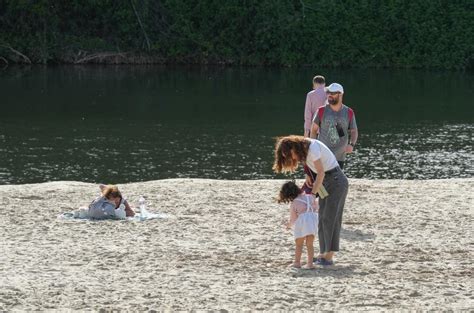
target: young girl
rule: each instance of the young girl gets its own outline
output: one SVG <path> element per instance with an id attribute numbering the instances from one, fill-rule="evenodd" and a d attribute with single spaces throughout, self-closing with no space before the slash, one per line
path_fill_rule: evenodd
<path id="1" fill-rule="evenodd" d="M 290 181 L 282 185 L 279 195 L 278 202 L 290 203 L 290 217 L 287 225 L 287 229 L 293 228 L 296 247 L 295 252 L 295 259 L 292 267 L 301 268 L 301 258 L 303 246 L 306 241 L 307 253 L 307 263 L 306 268 L 310 269 L 314 268 L 313 263 L 314 251 L 313 242 L 318 230 L 317 228 L 318 222 L 318 203 L 313 195 L 306 194 L 296 185 L 294 181 Z"/>
<path id="2" fill-rule="evenodd" d="M 117 186 L 111 185 L 105 185 L 101 184 L 99 187 L 101 191 L 102 195 L 94 200 L 89 206 L 87 214 L 89 218 L 100 219 L 107 219 L 124 218 L 130 216 L 134 216 L 135 214 L 128 203 L 123 197 Z"/>

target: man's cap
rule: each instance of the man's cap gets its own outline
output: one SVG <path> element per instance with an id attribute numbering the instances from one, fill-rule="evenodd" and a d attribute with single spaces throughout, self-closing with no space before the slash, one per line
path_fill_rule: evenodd
<path id="1" fill-rule="evenodd" d="M 326 89 L 326 92 L 338 92 L 342 94 L 344 93 L 344 91 L 343 86 L 337 83 L 333 83 L 324 89 Z"/>

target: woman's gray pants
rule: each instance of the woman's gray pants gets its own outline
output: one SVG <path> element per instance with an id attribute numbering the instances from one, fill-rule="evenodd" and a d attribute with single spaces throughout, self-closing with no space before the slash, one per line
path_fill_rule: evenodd
<path id="1" fill-rule="evenodd" d="M 331 251 L 339 251 L 340 232 L 341 230 L 343 210 L 348 191 L 348 180 L 344 173 L 339 168 L 337 171 L 325 175 L 323 182 L 323 184 L 329 195 L 325 198 L 319 200 L 319 216 L 318 233 L 320 249 L 320 253 L 325 253 Z"/>

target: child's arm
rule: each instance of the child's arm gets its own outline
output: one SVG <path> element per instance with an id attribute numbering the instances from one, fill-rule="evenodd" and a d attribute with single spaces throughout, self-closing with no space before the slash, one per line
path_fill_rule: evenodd
<path id="1" fill-rule="evenodd" d="M 131 207 L 130 206 L 127 200 L 124 200 L 125 210 L 127 218 L 128 217 L 132 217 L 136 214 L 135 213 Z"/>
<path id="2" fill-rule="evenodd" d="M 287 224 L 287 229 L 290 229 L 294 224 L 297 219 L 297 216 L 296 209 L 293 205 L 293 202 L 292 202 L 289 209 L 290 211 L 290 216 L 289 220 Z"/>

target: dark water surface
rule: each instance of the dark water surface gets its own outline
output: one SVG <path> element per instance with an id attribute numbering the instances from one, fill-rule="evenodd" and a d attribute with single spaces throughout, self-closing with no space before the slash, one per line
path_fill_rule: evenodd
<path id="1" fill-rule="evenodd" d="M 302 133 L 304 101 L 311 86 L 311 78 L 317 73 L 325 75 L 329 82 L 340 82 L 345 88 L 344 102 L 355 110 L 360 136 L 355 153 L 349 157 L 346 171 L 349 177 L 423 179 L 459 177 L 473 177 L 474 73 L 416 71 L 408 70 L 337 70 L 245 68 L 241 69 L 215 68 L 121 66 L 96 67 L 56 67 L 8 68 L 0 72 L 0 184 L 18 184 L 62 180 L 119 183 L 181 177 L 228 179 L 252 179 L 283 178 L 272 173 L 274 136 Z"/>

